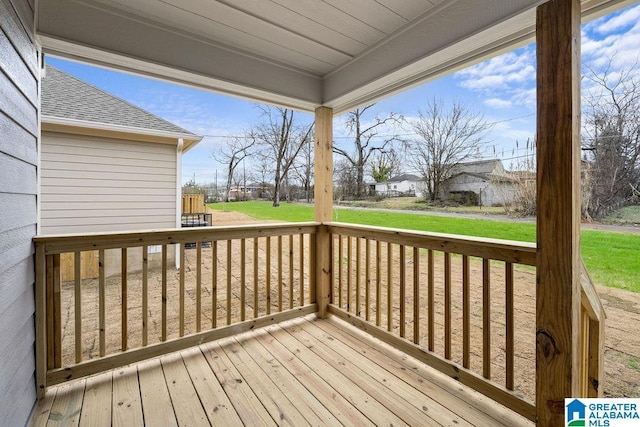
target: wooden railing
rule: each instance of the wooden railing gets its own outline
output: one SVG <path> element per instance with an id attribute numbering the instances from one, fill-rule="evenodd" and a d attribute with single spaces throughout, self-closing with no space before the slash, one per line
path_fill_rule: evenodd
<path id="1" fill-rule="evenodd" d="M 535 400 L 536 249 L 534 244 L 334 223 L 307 223 L 232 227 L 212 227 L 143 232 L 36 237 L 36 345 L 37 381 L 41 396 L 48 385 L 52 385 L 310 313 L 320 310 L 315 295 L 329 295 L 329 311 L 534 421 L 536 415 Z M 604 310 L 583 264 L 580 335 L 581 351 L 581 396 L 602 396 Z M 331 290 L 316 284 L 316 262 L 324 257 L 331 260 L 323 270 L 332 276 Z M 63 255 L 72 260 L 73 277 L 68 281 L 61 281 L 61 259 Z M 98 278 L 83 278 L 84 263 L 97 261 Z M 317 235 L 331 236 L 320 248 Z"/>
<path id="2" fill-rule="evenodd" d="M 581 300 L 580 335 L 580 361 L 580 393 L 582 397 L 603 397 L 602 379 L 604 375 L 604 359 L 605 321 L 606 317 L 602 303 L 596 291 L 592 280 L 583 261 L 581 261 Z"/>
<path id="3" fill-rule="evenodd" d="M 131 363 L 316 311 L 315 290 L 315 239 L 318 223 L 229 227 L 211 227 L 142 232 L 36 237 L 36 285 L 37 383 L 41 394 L 51 385 Z M 60 273 L 61 255 L 69 253 L 73 261 L 74 278 L 62 283 Z M 94 257 L 99 273 L 97 279 L 83 279 L 82 262 L 93 262 Z M 94 251 L 95 256 L 82 256 L 89 251 Z"/>
<path id="4" fill-rule="evenodd" d="M 333 299 L 329 311 L 467 385 L 472 387 L 530 419 L 535 420 L 535 352 L 535 268 L 536 249 L 534 244 L 332 223 L 327 225 L 332 236 L 333 270 Z M 531 380 L 526 383 L 516 384 L 515 370 Z M 514 311 L 515 300 L 520 308 Z"/>

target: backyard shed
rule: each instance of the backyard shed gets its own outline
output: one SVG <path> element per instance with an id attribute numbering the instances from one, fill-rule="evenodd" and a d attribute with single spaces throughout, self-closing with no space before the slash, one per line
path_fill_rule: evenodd
<path id="1" fill-rule="evenodd" d="M 511 203 L 518 197 L 519 191 L 519 181 L 514 177 L 509 176 L 506 172 L 500 159 L 493 159 L 470 162 L 460 163 L 453 168 L 451 175 L 443 184 L 444 199 L 458 195 L 462 196 L 466 193 L 475 193 L 476 205 L 483 206 L 500 206 Z"/>
<path id="2" fill-rule="evenodd" d="M 181 210 L 181 155 L 200 141 L 201 137 L 74 77 L 48 64 L 42 82 L 41 216 L 40 231 L 43 235 L 74 233 L 116 232 L 180 227 Z M 97 252 L 83 252 L 83 278 L 98 277 Z M 70 277 L 73 270 L 73 259 L 64 259 L 62 263 L 63 278 Z M 140 253 L 130 253 L 132 265 L 141 260 Z M 121 256 L 117 251 L 111 253 L 112 258 Z M 150 255 L 157 249 L 150 247 Z"/>

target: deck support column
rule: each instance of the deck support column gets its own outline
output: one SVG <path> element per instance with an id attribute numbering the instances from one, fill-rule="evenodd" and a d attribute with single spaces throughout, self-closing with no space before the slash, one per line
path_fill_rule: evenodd
<path id="1" fill-rule="evenodd" d="M 314 199 L 315 221 L 326 223 L 332 221 L 333 195 L 333 158 L 332 154 L 333 134 L 333 109 L 325 107 L 320 107 L 315 110 L 315 132 Z M 332 264 L 331 259 L 331 237 L 325 226 L 320 226 L 316 240 L 315 260 L 316 264 L 315 272 L 316 288 L 316 301 L 318 305 L 318 315 L 322 318 L 327 317 L 327 310 L 331 297 Z"/>
<path id="2" fill-rule="evenodd" d="M 580 0 L 552 0 L 538 7 L 536 26 L 537 56 L 537 312 L 536 329 L 536 405 L 538 426 L 564 426 L 564 397 L 578 396 L 579 386 L 580 266 L 580 217 L 581 213 L 580 170 Z"/>

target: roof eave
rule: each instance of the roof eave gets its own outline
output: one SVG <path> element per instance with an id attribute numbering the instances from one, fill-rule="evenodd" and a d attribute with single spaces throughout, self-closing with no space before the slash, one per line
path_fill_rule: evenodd
<path id="1" fill-rule="evenodd" d="M 135 127 L 81 120 L 64 118 L 47 115 L 42 115 L 41 119 L 42 123 L 77 128 L 92 129 L 110 132 L 119 133 L 148 136 L 172 139 L 177 140 L 182 139 L 184 143 L 183 153 L 187 151 L 203 139 L 203 137 L 189 133 L 185 133 L 157 130 Z"/>

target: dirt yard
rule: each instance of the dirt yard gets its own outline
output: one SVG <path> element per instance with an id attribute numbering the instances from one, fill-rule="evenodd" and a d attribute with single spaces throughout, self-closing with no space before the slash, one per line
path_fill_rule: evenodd
<path id="1" fill-rule="evenodd" d="M 244 291 L 241 285 L 239 243 L 234 240 L 231 257 L 227 258 L 227 244 L 218 242 L 216 262 L 218 273 L 215 296 L 217 326 L 227 325 L 228 315 L 233 323 L 241 318 L 240 296 L 245 295 L 245 319 L 266 314 L 267 306 L 275 313 L 281 300 L 283 309 L 299 306 L 301 278 L 305 304 L 309 301 L 308 290 L 309 270 L 307 262 L 309 237 L 305 236 L 302 262 L 300 256 L 300 242 L 296 236 L 290 249 L 287 236 L 279 247 L 277 238 L 271 238 L 271 288 L 268 294 L 262 283 L 257 294 L 253 294 L 254 266 L 258 267 L 258 277 L 265 277 L 266 253 L 264 241 L 256 252 L 257 258 L 254 264 L 253 239 L 246 241 Z M 636 329 L 640 323 L 640 294 L 609 288 L 597 287 L 607 312 L 605 365 L 606 373 L 604 387 L 606 397 L 640 397 L 640 336 Z M 516 268 L 514 275 L 515 289 L 515 392 L 532 399 L 535 385 L 535 271 L 530 268 Z M 505 346 L 504 341 L 505 332 L 504 263 L 491 263 L 491 378 L 504 385 Z M 352 257 L 350 294 L 346 293 L 346 278 L 349 270 L 346 239 L 343 239 L 343 260 L 335 260 L 334 279 L 340 276 L 338 265 L 342 268 L 343 286 L 334 288 L 334 303 L 365 316 L 366 260 L 363 255 L 360 260 L 361 280 L 356 279 L 356 264 Z M 82 346 L 83 360 L 99 356 L 98 309 L 98 280 L 84 280 L 82 287 Z M 482 261 L 471 260 L 471 369 L 482 374 Z M 106 353 L 117 352 L 122 348 L 121 331 L 122 320 L 120 279 L 119 275 L 106 279 Z M 461 257 L 452 256 L 451 261 L 452 290 L 451 295 L 451 360 L 462 364 L 462 297 L 461 288 L 462 266 Z M 142 345 L 142 281 L 140 272 L 130 272 L 127 286 L 127 348 L 134 348 Z M 148 301 L 147 332 L 149 344 L 160 341 L 162 334 L 161 271 L 150 269 L 148 279 Z M 434 352 L 444 355 L 444 296 L 442 255 L 436 254 L 434 261 Z M 196 249 L 188 249 L 186 253 L 185 280 L 185 334 L 196 331 L 197 268 Z M 62 283 L 63 366 L 74 362 L 74 317 L 73 282 Z M 203 247 L 201 265 L 201 329 L 211 328 L 213 299 L 212 272 L 214 263 L 211 249 Z M 167 339 L 179 336 L 178 303 L 180 273 L 171 268 L 167 276 Z M 381 268 L 380 311 L 380 325 L 386 329 L 391 312 L 391 329 L 398 332 L 401 300 L 397 286 L 392 291 L 391 310 L 387 306 L 386 266 Z M 426 296 L 427 252 L 421 250 L 418 254 L 420 270 L 419 335 L 420 343 L 425 346 L 429 344 L 428 303 Z M 413 308 L 413 253 L 408 251 L 406 255 L 405 336 L 410 339 L 414 337 Z M 375 245 L 372 244 L 369 277 L 370 319 L 376 322 Z M 241 214 L 215 211 L 214 225 L 252 224 L 256 221 Z M 396 247 L 392 256 L 393 262 L 392 283 L 398 283 L 399 255 Z M 278 249 L 282 255 L 282 276 L 279 284 L 276 270 Z M 231 299 L 227 301 L 226 280 L 232 281 Z M 386 245 L 380 251 L 384 265 L 387 258 Z M 230 276 L 226 273 L 229 259 L 231 263 Z M 356 304 L 356 295 L 360 295 L 360 305 Z"/>

